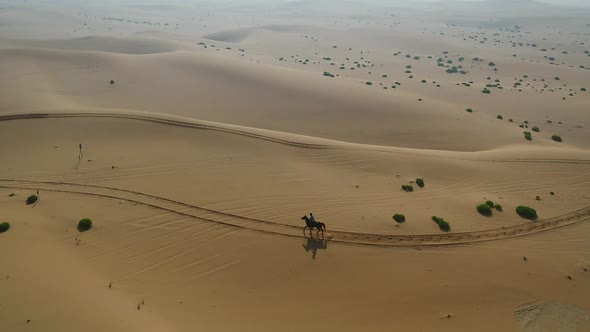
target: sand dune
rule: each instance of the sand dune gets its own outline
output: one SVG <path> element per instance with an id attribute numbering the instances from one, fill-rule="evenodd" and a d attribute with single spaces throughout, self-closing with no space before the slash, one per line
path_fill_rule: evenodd
<path id="1" fill-rule="evenodd" d="M 172 1 L 140 4 L 122 1 L 93 2 L 0 1 L 0 221 L 11 225 L 0 237 L 0 331 L 296 331 L 314 329 L 326 331 L 590 331 L 590 147 L 590 119 L 588 10 L 521 2 L 514 6 L 503 2 L 422 4 L 413 2 L 259 1 L 253 3 Z M 324 233 L 303 229 L 302 215 L 312 213 L 328 227 Z M 537 219 L 524 219 L 515 212 L 520 204 L 536 209 Z M 493 200 L 494 208 L 489 215 L 479 213 L 475 206 Z M 82 217 L 93 219 L 88 232 L 77 226 Z M 432 220 L 433 215 L 450 223 L 448 232 Z M 29 195 L 38 195 L 36 202 L 26 205 Z"/>

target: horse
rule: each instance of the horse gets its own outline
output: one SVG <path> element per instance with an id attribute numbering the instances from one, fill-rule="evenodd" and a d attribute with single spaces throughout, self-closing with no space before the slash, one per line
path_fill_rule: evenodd
<path id="1" fill-rule="evenodd" d="M 313 228 L 317 228 L 318 232 L 322 230 L 322 234 L 326 229 L 326 227 L 324 223 L 318 222 L 314 222 L 310 220 L 307 216 L 308 215 L 305 215 L 300 219 L 305 221 L 306 225 L 303 230 L 305 233 L 305 229 L 308 228 L 310 229 L 310 232 L 312 232 Z"/>

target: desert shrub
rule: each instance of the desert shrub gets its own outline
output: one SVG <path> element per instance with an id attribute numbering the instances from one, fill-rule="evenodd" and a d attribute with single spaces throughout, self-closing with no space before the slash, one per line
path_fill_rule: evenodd
<path id="1" fill-rule="evenodd" d="M 553 78 L 556 80 L 560 80 L 560 77 L 555 76 L 557 77 Z"/>
<path id="2" fill-rule="evenodd" d="M 536 127 L 534 127 L 531 129 L 535 132 L 540 132 L 540 129 L 539 128 L 535 126 Z"/>
<path id="3" fill-rule="evenodd" d="M 110 83 L 112 85 L 116 82 L 113 80 L 111 80 Z"/>
<path id="4" fill-rule="evenodd" d="M 425 184 L 424 185 L 424 180 L 421 178 L 417 178 L 415 181 L 416 184 L 421 188 L 423 188 Z"/>
<path id="5" fill-rule="evenodd" d="M 482 215 L 487 216 L 491 216 L 492 214 L 492 208 L 487 204 L 481 204 L 476 207 L 476 208 L 478 212 Z"/>
<path id="6" fill-rule="evenodd" d="M 537 219 L 537 213 L 535 209 L 525 206 L 518 206 L 516 209 L 516 213 L 523 218 L 533 220 Z"/>
<path id="7" fill-rule="evenodd" d="M 487 94 L 491 94 L 491 91 L 489 89 L 485 88 L 482 90 L 482 93 Z"/>
<path id="8" fill-rule="evenodd" d="M 497 119 L 502 120 L 503 118 L 503 116 L 502 115 L 498 115 L 497 118 Z"/>
<path id="9" fill-rule="evenodd" d="M 34 195 L 29 196 L 26 200 L 26 204 L 29 205 L 36 203 L 38 200 L 38 196 Z"/>
<path id="10" fill-rule="evenodd" d="M 498 211 L 503 211 L 503 209 L 502 205 L 498 204 L 495 204 L 495 209 Z"/>
<path id="11" fill-rule="evenodd" d="M 536 199 L 538 201 L 542 200 L 541 199 L 540 196 L 536 196 L 535 200 Z"/>
<path id="12" fill-rule="evenodd" d="M 0 233 L 3 233 L 9 230 L 10 226 L 11 225 L 7 222 L 4 222 L 0 223 Z"/>
<path id="13" fill-rule="evenodd" d="M 473 111 L 473 109 L 471 108 L 467 108 L 466 111 L 470 113 L 474 112 Z"/>
<path id="14" fill-rule="evenodd" d="M 14 197 L 15 195 L 16 194 L 12 193 L 7 196 L 11 197 Z"/>
<path id="15" fill-rule="evenodd" d="M 369 85 L 373 85 L 373 83 L 371 82 L 367 82 L 364 84 L 371 86 Z"/>
<path id="16" fill-rule="evenodd" d="M 491 208 L 494 208 L 495 205 L 493 201 L 489 200 L 488 200 L 484 203 L 487 205 Z"/>
<path id="17" fill-rule="evenodd" d="M 493 62 L 490 62 L 488 65 L 493 67 L 497 65 Z"/>
<path id="18" fill-rule="evenodd" d="M 394 216 L 393 214 L 393 219 L 398 223 L 402 223 L 406 221 L 406 219 L 404 215 L 402 214 L 395 214 Z"/>
<path id="19" fill-rule="evenodd" d="M 551 193 L 550 191 L 550 195 L 554 195 L 556 194 L 552 191 Z"/>
<path id="20" fill-rule="evenodd" d="M 324 76 L 329 77 L 333 77 L 331 78 L 335 77 L 334 75 L 328 72 L 324 72 L 323 75 Z"/>
<path id="21" fill-rule="evenodd" d="M 402 185 L 401 188 L 403 191 L 409 192 L 413 192 L 414 189 L 412 185 L 409 185 L 405 184 L 407 185 Z"/>
<path id="22" fill-rule="evenodd" d="M 432 219 L 435 223 L 437 223 L 440 229 L 445 232 L 449 232 L 451 228 L 450 229 L 450 224 L 442 218 L 435 216 L 433 216 Z"/>
<path id="23" fill-rule="evenodd" d="M 533 140 L 532 139 L 532 134 L 530 132 L 526 131 L 525 130 L 524 135 L 525 139 L 529 141 Z"/>
<path id="24" fill-rule="evenodd" d="M 551 137 L 553 141 L 560 142 L 562 142 L 562 138 L 558 135 L 552 135 L 552 137 Z"/>
<path id="25" fill-rule="evenodd" d="M 586 88 L 582 88 L 580 89 L 582 92 L 586 92 L 588 90 Z"/>
<path id="26" fill-rule="evenodd" d="M 80 232 L 88 231 L 92 226 L 92 220 L 88 218 L 84 218 L 80 220 L 77 227 Z"/>

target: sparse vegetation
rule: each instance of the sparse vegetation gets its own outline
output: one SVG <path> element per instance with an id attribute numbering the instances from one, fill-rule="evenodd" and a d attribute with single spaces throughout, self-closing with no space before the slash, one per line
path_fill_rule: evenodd
<path id="1" fill-rule="evenodd" d="M 497 117 L 498 118 L 496 119 L 503 120 L 503 116 L 502 115 L 498 115 Z"/>
<path id="2" fill-rule="evenodd" d="M 437 223 L 440 229 L 445 232 L 449 232 L 451 228 L 449 223 L 442 218 L 436 216 L 432 216 L 431 220 L 432 219 L 435 223 Z"/>
<path id="3" fill-rule="evenodd" d="M 525 206 L 518 206 L 516 209 L 516 213 L 523 218 L 533 220 L 537 219 L 537 213 L 535 209 Z"/>
<path id="4" fill-rule="evenodd" d="M 530 132 L 526 131 L 525 130 L 524 135 L 525 139 L 529 141 L 533 140 L 532 139 L 532 134 Z"/>
<path id="5" fill-rule="evenodd" d="M 336 76 L 328 72 L 324 72 L 323 75 L 323 76 L 330 77 L 334 78 Z"/>
<path id="6" fill-rule="evenodd" d="M 491 208 L 494 208 L 495 206 L 494 202 L 490 200 L 488 200 L 484 203 L 487 205 Z"/>
<path id="7" fill-rule="evenodd" d="M 482 215 L 487 216 L 491 216 L 492 214 L 492 208 L 487 204 L 481 204 L 476 207 L 476 208 L 478 212 Z"/>
<path id="8" fill-rule="evenodd" d="M 116 82 L 113 80 L 111 80 L 110 83 L 112 85 Z"/>
<path id="9" fill-rule="evenodd" d="M 473 109 L 471 108 L 467 108 L 466 111 L 470 113 L 474 112 L 473 111 Z"/>
<path id="10" fill-rule="evenodd" d="M 0 233 L 3 233 L 9 230 L 10 226 L 11 225 L 7 222 L 4 222 L 0 223 Z"/>
<path id="11" fill-rule="evenodd" d="M 401 189 L 406 192 L 413 192 L 414 189 L 412 185 L 406 184 L 401 186 Z"/>
<path id="12" fill-rule="evenodd" d="M 536 127 L 532 127 L 532 130 L 535 132 L 540 132 L 540 129 L 539 128 L 535 126 Z"/>
<path id="13" fill-rule="evenodd" d="M 38 200 L 38 196 L 34 195 L 29 196 L 26 200 L 26 203 L 27 205 L 31 205 L 37 202 Z"/>
<path id="14" fill-rule="evenodd" d="M 78 231 L 83 232 L 88 231 L 92 226 L 92 220 L 88 218 L 84 218 L 80 220 L 78 224 Z"/>
<path id="15" fill-rule="evenodd" d="M 424 188 L 424 180 L 421 178 L 417 178 L 415 181 L 415 182 L 420 188 Z"/>
<path id="16" fill-rule="evenodd" d="M 502 205 L 498 204 L 495 204 L 495 209 L 498 211 L 503 211 L 503 209 Z"/>
<path id="17" fill-rule="evenodd" d="M 558 135 L 552 135 L 552 137 L 551 137 L 553 141 L 560 142 L 562 142 L 562 138 Z"/>
<path id="18" fill-rule="evenodd" d="M 535 200 L 536 199 L 538 201 L 542 200 L 541 199 L 541 197 L 540 196 L 536 196 Z"/>
<path id="19" fill-rule="evenodd" d="M 395 214 L 394 216 L 393 214 L 393 219 L 398 223 L 404 223 L 406 220 L 405 216 L 402 214 Z"/>
<path id="20" fill-rule="evenodd" d="M 485 88 L 482 90 L 482 93 L 487 94 L 491 94 L 491 91 L 489 89 Z"/>
<path id="21" fill-rule="evenodd" d="M 12 193 L 7 196 L 11 197 L 14 197 L 15 195 L 16 194 Z"/>

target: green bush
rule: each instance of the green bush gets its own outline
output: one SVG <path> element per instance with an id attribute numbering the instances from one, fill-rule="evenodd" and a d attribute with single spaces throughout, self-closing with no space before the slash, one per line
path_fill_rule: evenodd
<path id="1" fill-rule="evenodd" d="M 553 141 L 560 142 L 562 142 L 562 138 L 558 135 L 554 135 L 551 137 Z"/>
<path id="2" fill-rule="evenodd" d="M 540 132 L 540 129 L 538 127 L 534 127 L 531 129 L 535 132 Z"/>
<path id="3" fill-rule="evenodd" d="M 537 219 L 537 213 L 535 209 L 525 206 L 518 206 L 516 209 L 516 213 L 523 218 L 533 220 Z"/>
<path id="4" fill-rule="evenodd" d="M 489 200 L 488 200 L 484 203 L 487 205 L 491 208 L 494 208 L 495 205 L 493 201 Z"/>
<path id="5" fill-rule="evenodd" d="M 471 108 L 467 108 L 466 111 L 470 113 L 474 112 L 473 111 L 473 109 Z"/>
<path id="6" fill-rule="evenodd" d="M 420 188 L 424 188 L 424 180 L 421 178 L 417 178 L 415 181 L 415 182 Z"/>
<path id="7" fill-rule="evenodd" d="M 393 214 L 393 219 L 398 223 L 402 223 L 406 221 L 406 219 L 404 215 L 400 214 L 395 214 L 394 216 Z"/>
<path id="8" fill-rule="evenodd" d="M 11 197 L 14 197 L 15 195 L 16 194 L 12 193 L 7 196 Z"/>
<path id="9" fill-rule="evenodd" d="M 4 223 L 0 223 L 0 233 L 3 233 L 9 230 L 10 226 L 11 225 L 7 222 L 2 222 Z"/>
<path id="10" fill-rule="evenodd" d="M 482 215 L 487 216 L 491 216 L 492 214 L 492 208 L 487 204 L 481 204 L 476 207 L 476 208 L 478 212 Z"/>
<path id="11" fill-rule="evenodd" d="M 77 227 L 80 232 L 84 232 L 89 230 L 92 226 L 92 220 L 88 218 L 84 218 L 80 220 Z"/>
<path id="12" fill-rule="evenodd" d="M 530 132 L 526 131 L 525 130 L 524 135 L 525 139 L 529 141 L 533 140 L 532 139 L 532 134 Z"/>
<path id="13" fill-rule="evenodd" d="M 541 199 L 540 196 L 536 196 L 535 200 L 536 199 L 538 201 L 542 200 Z"/>
<path id="14" fill-rule="evenodd" d="M 403 191 L 409 192 L 413 192 L 414 189 L 412 185 L 402 185 L 401 187 Z"/>
<path id="15" fill-rule="evenodd" d="M 432 219 L 435 223 L 437 223 L 440 229 L 445 232 L 449 232 L 451 228 L 450 229 L 450 224 L 442 218 L 435 216 L 433 216 Z"/>
<path id="16" fill-rule="evenodd" d="M 502 205 L 498 204 L 496 204 L 495 207 L 496 210 L 499 211 L 503 211 L 503 209 Z"/>
<path id="17" fill-rule="evenodd" d="M 551 193 L 550 191 L 550 195 L 554 195 L 556 194 L 552 191 Z"/>
<path id="18" fill-rule="evenodd" d="M 497 119 L 502 120 L 503 118 L 503 116 L 502 115 L 498 115 L 497 118 Z"/>
<path id="19" fill-rule="evenodd" d="M 489 89 L 485 88 L 482 90 L 482 93 L 487 94 L 491 94 L 491 91 Z"/>
<path id="20" fill-rule="evenodd" d="M 26 200 L 26 204 L 29 205 L 36 203 L 38 200 L 38 196 L 34 195 L 29 196 Z"/>

